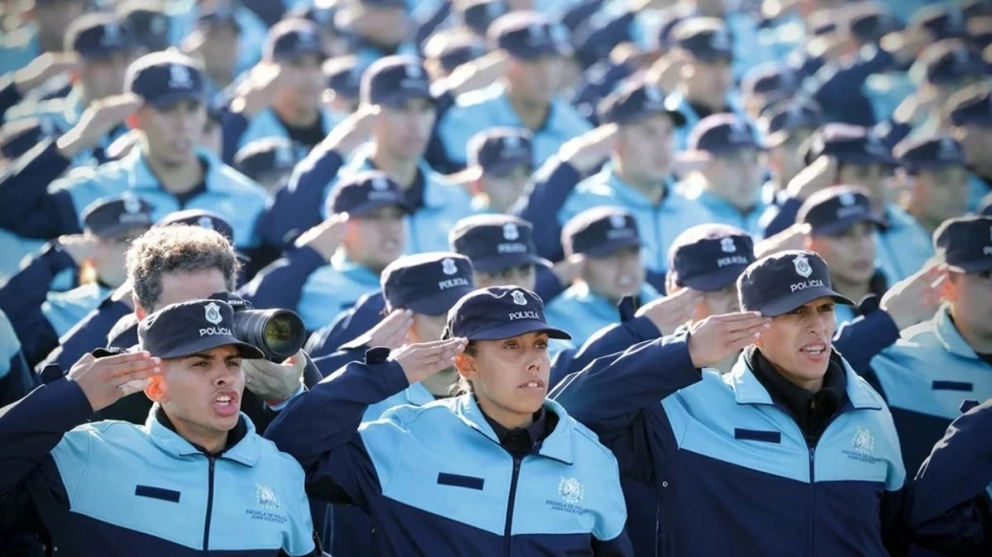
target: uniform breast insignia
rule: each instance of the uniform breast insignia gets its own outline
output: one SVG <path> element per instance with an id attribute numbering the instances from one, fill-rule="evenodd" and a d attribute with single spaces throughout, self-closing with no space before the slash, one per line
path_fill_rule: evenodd
<path id="1" fill-rule="evenodd" d="M 255 496 L 258 508 L 252 509 L 245 509 L 251 520 L 259 520 L 279 524 L 284 524 L 288 521 L 288 517 L 284 514 L 280 512 L 280 503 L 277 494 L 271 487 L 256 483 Z"/>
<path id="2" fill-rule="evenodd" d="M 582 485 L 576 478 L 562 478 L 559 484 L 559 492 L 565 502 L 573 505 L 581 502 L 584 495 L 584 490 Z"/>

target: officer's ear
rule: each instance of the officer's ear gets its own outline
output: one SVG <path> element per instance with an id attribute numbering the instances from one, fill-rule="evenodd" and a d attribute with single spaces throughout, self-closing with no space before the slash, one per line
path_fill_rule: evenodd
<path id="1" fill-rule="evenodd" d="M 144 390 L 145 395 L 152 401 L 161 404 L 168 402 L 170 398 L 168 394 L 168 390 L 165 382 L 161 374 L 150 377 L 150 383 Z"/>
<path id="2" fill-rule="evenodd" d="M 474 356 L 463 352 L 456 357 L 455 362 L 455 367 L 456 369 L 462 377 L 468 380 L 473 380 L 477 378 L 478 373 Z"/>
<path id="3" fill-rule="evenodd" d="M 132 304 L 134 308 L 135 315 L 139 321 L 144 319 L 147 316 L 148 312 L 146 309 L 141 306 L 136 295 L 132 295 Z"/>
<path id="4" fill-rule="evenodd" d="M 958 302 L 958 284 L 961 279 L 961 275 L 962 274 L 950 271 L 947 274 L 947 278 L 941 285 L 941 296 L 943 300 L 952 303 Z"/>

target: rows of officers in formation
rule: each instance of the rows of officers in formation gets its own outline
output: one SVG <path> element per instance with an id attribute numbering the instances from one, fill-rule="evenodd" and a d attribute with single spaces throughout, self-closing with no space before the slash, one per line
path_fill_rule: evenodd
<path id="1" fill-rule="evenodd" d="M 992 311 L 992 3 L 987 1 L 685 0 L 36 0 L 0 2 L 0 464 L 0 555 L 497 555 L 963 555 L 992 556 L 992 405 Z M 298 313 L 308 340 L 302 350 L 276 357 L 243 333 L 248 308 Z"/>

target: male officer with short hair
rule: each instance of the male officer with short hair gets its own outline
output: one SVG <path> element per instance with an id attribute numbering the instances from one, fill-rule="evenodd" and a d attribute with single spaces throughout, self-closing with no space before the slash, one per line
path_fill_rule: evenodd
<path id="1" fill-rule="evenodd" d="M 852 303 L 832 289 L 828 267 L 814 252 L 786 251 L 753 262 L 737 280 L 742 313 L 720 317 L 739 329 L 728 342 L 713 347 L 722 356 L 733 350 L 744 349 L 732 371 L 725 375 L 696 369 L 703 366 L 684 350 L 702 342 L 693 326 L 688 337 L 671 337 L 635 346 L 621 355 L 609 372 L 582 371 L 565 378 L 551 396 L 599 434 L 601 440 L 614 450 L 627 481 L 639 482 L 658 496 L 629 506 L 628 513 L 655 516 L 662 528 L 634 542 L 643 554 L 664 548 L 666 555 L 775 554 L 883 555 L 904 550 L 902 511 L 905 474 L 892 417 L 881 399 L 832 348 L 835 303 Z"/>
<path id="2" fill-rule="evenodd" d="M 479 211 L 508 214 L 519 199 L 531 177 L 534 168 L 533 155 L 533 134 L 526 129 L 498 127 L 481 131 L 470 139 L 467 149 L 467 158 L 466 181 L 473 194 L 473 206 Z"/>
<path id="3" fill-rule="evenodd" d="M 233 337 L 233 309 L 223 301 L 198 300 L 166 306 L 144 318 L 139 330 L 141 351 L 100 358 L 86 354 L 64 377 L 60 376 L 0 411 L 0 439 L 5 448 L 0 459 L 0 492 L 5 499 L 23 491 L 30 497 L 52 539 L 53 550 L 75 555 L 115 555 L 138 550 L 147 555 L 267 555 L 316 556 L 321 552 L 315 541 L 300 465 L 258 435 L 250 419 L 239 412 L 246 381 L 241 359 L 262 358 L 262 351 Z M 141 389 L 155 403 L 143 427 L 118 421 L 87 422 L 94 413 Z"/>

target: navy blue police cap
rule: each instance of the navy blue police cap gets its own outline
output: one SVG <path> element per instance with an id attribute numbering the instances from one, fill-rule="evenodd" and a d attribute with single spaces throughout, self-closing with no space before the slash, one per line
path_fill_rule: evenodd
<path id="1" fill-rule="evenodd" d="M 717 291 L 734 284 L 743 271 L 755 260 L 753 239 L 748 233 L 736 227 L 719 224 L 704 224 L 689 228 L 676 237 L 668 253 L 668 261 L 670 272 L 677 286 L 686 287 L 705 292 Z"/>
<path id="2" fill-rule="evenodd" d="M 762 132 L 766 147 L 771 147 L 779 145 L 788 140 L 796 131 L 805 129 L 811 132 L 819 128 L 823 123 L 825 119 L 823 112 L 814 102 L 788 101 L 773 106 L 758 119 L 758 127 Z"/>
<path id="3" fill-rule="evenodd" d="M 417 254 L 403 256 L 390 263 L 383 271 L 381 277 L 383 296 L 390 310 L 401 308 L 409 309 L 416 313 L 436 316 L 445 315 L 456 302 L 474 289 L 473 265 L 468 257 L 450 252 L 425 252 Z"/>
<path id="4" fill-rule="evenodd" d="M 463 218 L 457 222 L 449 235 L 449 243 L 454 251 L 469 258 L 477 271 L 488 273 L 496 273 L 507 269 L 529 265 L 546 264 L 544 260 L 537 255 L 533 237 L 533 225 L 522 219 L 511 215 L 481 214 Z"/>
<path id="5" fill-rule="evenodd" d="M 898 31 L 903 27 L 900 21 L 885 12 L 879 6 L 872 6 L 866 3 L 866 7 L 871 7 L 870 11 L 863 10 L 849 19 L 848 26 L 852 34 L 861 44 L 876 44 L 887 34 Z"/>
<path id="6" fill-rule="evenodd" d="M 965 15 L 961 8 L 950 3 L 941 3 L 922 7 L 915 11 L 907 26 L 924 29 L 930 33 L 935 40 L 967 36 L 967 23 Z"/>
<path id="7" fill-rule="evenodd" d="M 797 213 L 796 223 L 810 225 L 812 236 L 840 236 L 853 225 L 860 222 L 868 222 L 880 226 L 884 224 L 883 218 L 874 212 L 868 192 L 862 188 L 853 186 L 840 185 L 829 187 L 814 193 L 805 200 Z"/>
<path id="8" fill-rule="evenodd" d="M 138 323 L 139 347 L 153 356 L 165 359 L 185 357 L 205 352 L 223 346 L 234 346 L 245 359 L 262 359 L 265 355 L 256 347 L 241 341 L 234 334 L 234 311 L 228 303 L 220 300 L 195 300 L 169 305 L 148 315 Z"/>
<path id="9" fill-rule="evenodd" d="M 909 138 L 896 145 L 894 153 L 901 166 L 909 172 L 914 173 L 931 170 L 937 170 L 948 167 L 966 166 L 967 162 L 963 147 L 959 142 L 948 136 L 934 136 L 922 138 Z"/>
<path id="10" fill-rule="evenodd" d="M 403 55 L 385 56 L 371 64 L 363 73 L 360 88 L 361 103 L 373 105 L 400 106 L 413 98 L 424 98 L 433 102 L 429 77 L 420 58 Z"/>
<path id="11" fill-rule="evenodd" d="M 799 83 L 795 76 L 794 71 L 784 64 L 776 62 L 771 62 L 755 66 L 745 74 L 741 82 L 742 94 L 747 97 L 753 97 L 758 94 L 777 100 L 791 97 L 798 91 Z"/>
<path id="12" fill-rule="evenodd" d="M 141 98 L 145 103 L 160 109 L 166 109 L 185 101 L 206 102 L 206 93 L 204 76 L 198 64 L 190 57 L 172 50 L 147 54 L 134 61 L 128 68 L 125 89 Z"/>
<path id="13" fill-rule="evenodd" d="M 979 203 L 977 208 L 975 212 L 980 215 L 992 216 L 992 192 L 983 197 Z"/>
<path id="14" fill-rule="evenodd" d="M 133 236 L 150 228 L 153 223 L 152 214 L 152 206 L 144 200 L 131 194 L 125 194 L 120 196 L 105 198 L 95 201 L 86 207 L 81 218 L 84 228 L 101 238 L 117 238 Z"/>
<path id="15" fill-rule="evenodd" d="M 492 48 L 505 50 L 511 57 L 524 60 L 533 60 L 549 56 L 559 56 L 571 54 L 566 32 L 563 27 L 554 24 L 541 14 L 527 11 L 514 11 L 500 17 L 490 25 L 487 35 Z"/>
<path id="16" fill-rule="evenodd" d="M 84 15 L 70 24 L 66 32 L 65 45 L 65 50 L 77 52 L 84 59 L 97 58 L 105 58 L 117 52 L 131 51 L 135 46 L 135 42 L 129 30 L 116 15 L 107 13 L 90 13 Z"/>
<path id="17" fill-rule="evenodd" d="M 688 52 L 695 58 L 706 62 L 729 61 L 733 60 L 733 44 L 731 35 L 725 23 L 718 18 L 697 16 L 687 18 L 679 22 L 672 30 L 672 40 L 674 45 Z"/>
<path id="18" fill-rule="evenodd" d="M 195 226 L 216 232 L 227 239 L 229 242 L 233 242 L 234 234 L 233 228 L 227 221 L 217 214 L 207 210 L 199 209 L 189 209 L 170 213 L 165 217 L 156 222 L 153 226 L 156 228 L 173 225 L 184 225 Z"/>
<path id="19" fill-rule="evenodd" d="M 253 180 L 258 181 L 265 176 L 272 174 L 284 174 L 290 172 L 299 160 L 293 143 L 290 139 L 281 137 L 267 137 L 251 141 L 237 151 L 234 157 L 234 167 L 240 172 Z"/>
<path id="20" fill-rule="evenodd" d="M 767 317 L 775 317 L 789 312 L 819 298 L 828 297 L 841 304 L 854 305 L 852 301 L 833 290 L 827 265 L 819 255 L 811 251 L 799 250 L 786 250 L 762 258 L 749 265 L 737 280 L 738 292 L 741 309 L 747 312 L 755 311 Z"/>
<path id="21" fill-rule="evenodd" d="M 971 126 L 992 127 L 992 90 L 987 85 L 975 84 L 964 88 L 951 96 L 947 101 L 945 109 L 951 123 L 955 126 Z"/>
<path id="22" fill-rule="evenodd" d="M 288 19 L 276 23 L 269 31 L 264 48 L 264 57 L 268 60 L 278 61 L 295 59 L 305 55 L 314 55 L 321 59 L 326 57 L 318 26 L 311 21 L 303 19 Z"/>
<path id="23" fill-rule="evenodd" d="M 358 3 L 364 6 L 374 8 L 402 8 L 406 9 L 408 5 L 406 0 L 358 0 Z"/>
<path id="24" fill-rule="evenodd" d="M 909 76 L 917 83 L 926 82 L 937 85 L 953 84 L 965 79 L 983 75 L 987 73 L 987 67 L 980 54 L 961 39 L 947 39 L 930 45 L 920 53 L 917 60 L 910 69 Z"/>
<path id="25" fill-rule="evenodd" d="M 597 110 L 601 124 L 614 123 L 621 125 L 636 123 L 651 115 L 660 114 L 669 115 L 676 127 L 682 127 L 686 121 L 685 116 L 673 106 L 671 102 L 657 86 L 641 81 L 626 83 L 616 90 L 608 95 L 600 102 Z"/>
<path id="26" fill-rule="evenodd" d="M 689 151 L 707 153 L 715 155 L 731 154 L 746 150 L 763 150 L 764 147 L 759 140 L 756 128 L 748 119 L 739 115 L 730 113 L 721 113 L 708 116 L 699 121 L 693 128 L 689 135 L 687 142 Z"/>
<path id="27" fill-rule="evenodd" d="M 567 340 L 572 339 L 569 334 L 548 324 L 545 318 L 543 301 L 538 295 L 521 287 L 511 286 L 496 286 L 476 290 L 463 297 L 448 313 L 447 323 L 442 338 L 464 338 L 470 340 L 500 340 L 538 332 L 548 333 L 549 338 Z"/>
<path id="28" fill-rule="evenodd" d="M 506 0 L 473 0 L 460 8 L 460 14 L 462 22 L 475 33 L 480 36 L 486 36 L 488 30 L 494 21 L 509 12 Z"/>
<path id="29" fill-rule="evenodd" d="M 468 165 L 481 167 L 484 173 L 498 177 L 508 176 L 519 167 L 531 168 L 533 164 L 533 135 L 529 130 L 518 128 L 497 127 L 488 129 L 478 133 L 470 139 L 467 148 Z"/>
<path id="30" fill-rule="evenodd" d="M 342 180 L 335 186 L 331 197 L 328 201 L 327 210 L 328 214 L 348 213 L 352 217 L 360 217 L 384 207 L 396 206 L 406 213 L 412 212 L 405 200 L 403 192 L 400 187 L 389 175 L 381 171 L 373 170 L 362 172 Z"/>
<path id="31" fill-rule="evenodd" d="M 437 52 L 428 56 L 437 59 L 443 70 L 449 73 L 464 64 L 485 55 L 487 51 L 484 42 L 479 38 L 472 36 L 456 36 L 443 41 Z"/>
<path id="32" fill-rule="evenodd" d="M 169 38 L 170 22 L 169 17 L 165 10 L 165 3 L 161 0 L 127 0 L 118 5 L 116 12 L 134 41 L 144 47 L 150 52 L 168 49 L 170 45 Z"/>
<path id="33" fill-rule="evenodd" d="M 982 215 L 975 215 L 945 220 L 935 231 L 933 238 L 935 251 L 940 259 L 953 271 L 964 273 L 981 273 L 992 270 L 992 216 Z"/>
<path id="34" fill-rule="evenodd" d="M 352 55 L 330 58 L 323 64 L 322 69 L 328 83 L 328 88 L 340 96 L 350 99 L 358 99 L 362 75 L 364 69 L 360 64 L 358 58 Z"/>
<path id="35" fill-rule="evenodd" d="M 629 211 L 619 207 L 602 206 L 586 210 L 578 214 L 565 223 L 562 232 L 562 241 L 566 254 L 583 254 L 594 257 L 610 255 L 623 248 L 638 247 L 642 245 L 635 219 Z"/>
<path id="36" fill-rule="evenodd" d="M 872 164 L 878 164 L 895 167 L 897 163 L 893 157 L 890 150 L 879 137 L 864 127 L 838 123 L 828 123 L 815 132 L 811 138 L 809 151 L 807 155 L 807 164 L 824 155 L 834 157 L 841 163 L 865 165 Z"/>

